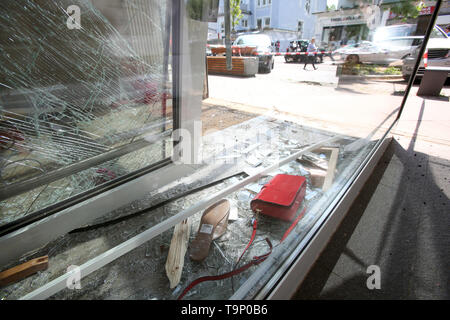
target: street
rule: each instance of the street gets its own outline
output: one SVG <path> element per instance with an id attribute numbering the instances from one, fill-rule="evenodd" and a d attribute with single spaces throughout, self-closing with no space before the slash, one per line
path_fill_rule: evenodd
<path id="1" fill-rule="evenodd" d="M 255 111 L 249 109 L 255 109 L 262 113 L 272 111 L 278 111 L 294 117 L 302 124 L 317 128 L 329 130 L 337 133 L 348 134 L 359 137 L 366 137 L 379 127 L 385 129 L 390 126 L 396 115 L 396 110 L 400 107 L 407 84 L 400 76 L 368 77 L 343 77 L 339 78 L 336 74 L 337 65 L 326 56 L 324 62 L 316 65 L 317 71 L 310 64 L 305 71 L 302 63 L 286 63 L 283 57 L 275 57 L 275 66 L 270 74 L 258 74 L 254 77 L 249 78 L 213 75 L 209 75 L 209 98 L 205 102 L 245 111 Z M 410 99 L 414 99 L 418 84 L 411 89 Z M 441 94 L 449 96 L 450 89 L 447 87 L 442 90 Z"/>

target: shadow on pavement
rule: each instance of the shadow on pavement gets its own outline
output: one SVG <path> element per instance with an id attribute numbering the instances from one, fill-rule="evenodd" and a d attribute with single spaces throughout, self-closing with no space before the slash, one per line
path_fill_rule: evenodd
<path id="1" fill-rule="evenodd" d="M 406 151 L 394 138 L 380 161 L 339 227 L 292 299 L 450 299 L 450 292 L 448 286 L 450 279 L 448 268 L 450 261 L 449 251 L 450 245 L 450 217 L 449 213 L 450 202 L 448 197 L 450 161 L 415 152 L 414 147 L 418 130 L 420 126 L 425 105 L 423 103 L 414 135 Z M 365 284 L 370 274 L 365 272 L 370 265 L 379 265 L 381 273 L 381 290 L 369 290 Z"/>

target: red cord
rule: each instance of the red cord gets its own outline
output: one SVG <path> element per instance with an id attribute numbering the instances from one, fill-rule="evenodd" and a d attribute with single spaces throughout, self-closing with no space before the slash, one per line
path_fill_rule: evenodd
<path id="1" fill-rule="evenodd" d="M 258 222 L 256 218 L 254 218 L 252 223 L 253 229 L 250 241 L 249 242 L 239 258 L 235 266 L 235 268 L 237 267 L 240 261 L 249 247 L 250 247 L 253 242 L 256 235 L 257 225 Z"/>
<path id="2" fill-rule="evenodd" d="M 220 280 L 231 277 L 240 273 L 246 270 L 252 266 L 257 265 L 261 263 L 271 254 L 273 246 L 268 238 L 264 240 L 266 240 L 270 248 L 269 252 L 263 255 L 254 257 L 251 262 L 239 268 L 227 273 L 221 275 L 213 276 L 207 276 L 199 278 L 190 283 L 189 285 L 182 293 L 178 298 L 180 301 L 193 287 L 202 282 Z"/>
<path id="3" fill-rule="evenodd" d="M 297 224 L 298 222 L 303 216 L 306 210 L 306 206 L 302 211 L 297 217 L 295 220 L 287 230 L 283 236 L 280 242 L 280 243 L 284 241 L 284 240 L 289 234 Z"/>
<path id="4" fill-rule="evenodd" d="M 221 275 L 200 277 L 189 284 L 178 298 L 180 300 L 195 286 L 202 282 L 216 280 L 220 280 L 231 277 L 240 273 L 246 270 L 252 266 L 263 262 L 272 252 L 272 245 L 269 239 L 267 238 L 265 239 L 268 244 L 270 248 L 269 252 L 261 256 L 255 256 L 251 262 L 237 269 L 234 269 L 230 272 Z M 242 253 L 235 266 L 236 268 L 244 254 L 252 244 L 256 235 L 257 225 L 257 220 L 258 219 L 254 218 L 252 235 L 250 240 L 246 247 Z M 296 225 L 303 216 L 306 210 L 306 206 L 286 231 L 281 239 L 280 243 L 286 238 Z"/>

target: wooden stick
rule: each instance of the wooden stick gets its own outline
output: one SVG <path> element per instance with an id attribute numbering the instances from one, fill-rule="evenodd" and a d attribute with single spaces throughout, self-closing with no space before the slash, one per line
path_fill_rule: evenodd
<path id="1" fill-rule="evenodd" d="M 48 256 L 42 256 L 42 257 L 31 260 L 19 265 L 12 268 L 6 270 L 0 273 L 0 287 L 5 286 L 10 284 L 21 280 L 39 271 L 47 269 L 48 265 Z"/>
<path id="2" fill-rule="evenodd" d="M 190 219 L 188 218 L 175 226 L 167 259 L 165 267 L 167 276 L 170 282 L 170 288 L 175 288 L 178 284 L 181 278 L 184 262 L 185 254 L 187 250 L 189 240 L 190 232 Z"/>
<path id="3" fill-rule="evenodd" d="M 323 170 L 319 169 L 310 168 L 306 170 L 308 170 L 310 174 L 311 182 L 312 186 L 313 186 L 317 188 L 323 188 L 327 172 Z"/>
<path id="4" fill-rule="evenodd" d="M 327 191 L 331 186 L 333 182 L 335 173 L 335 169 L 336 169 L 339 151 L 339 148 L 321 148 L 324 150 L 330 150 L 331 152 L 330 158 L 328 164 L 328 168 L 324 183 L 322 187 L 323 191 Z"/>

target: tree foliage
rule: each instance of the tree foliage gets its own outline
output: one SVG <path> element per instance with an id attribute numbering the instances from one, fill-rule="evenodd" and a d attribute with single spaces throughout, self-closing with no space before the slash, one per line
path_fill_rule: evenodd
<path id="1" fill-rule="evenodd" d="M 385 3 L 381 0 L 377 2 L 378 7 L 382 5 L 385 7 L 389 8 L 391 12 L 401 17 L 405 20 L 411 18 L 417 18 L 424 5 L 422 1 L 412 0 L 402 0 L 393 2 Z M 377 1 L 369 0 L 359 0 L 359 6 L 366 5 L 371 5 Z"/>
<path id="2" fill-rule="evenodd" d="M 408 0 L 406 1 L 400 1 L 389 5 L 391 12 L 397 15 L 402 17 L 405 20 L 409 18 L 417 18 L 424 5 L 421 1 Z"/>
<path id="3" fill-rule="evenodd" d="M 333 5 L 327 5 L 327 11 L 333 11 L 337 10 L 335 4 L 331 4 Z"/>
<path id="4" fill-rule="evenodd" d="M 240 19 L 243 17 L 240 5 L 241 4 L 241 0 L 230 0 L 230 7 L 231 21 L 233 33 L 235 31 L 235 27 L 239 24 Z"/>
<path id="5" fill-rule="evenodd" d="M 187 9 L 188 16 L 193 19 L 196 20 L 202 20 L 203 10 L 203 1 L 205 0 L 188 0 L 186 5 Z"/>

